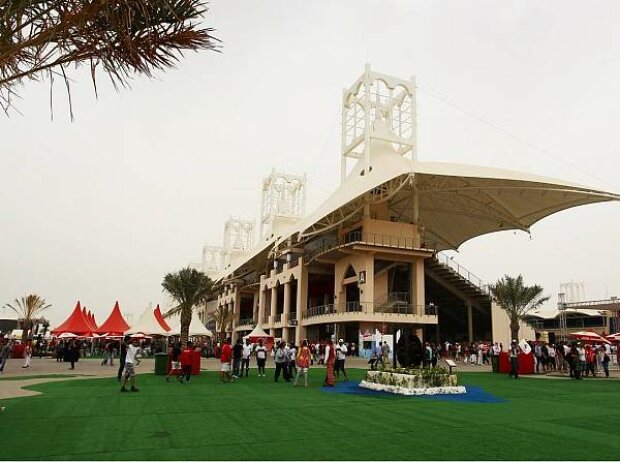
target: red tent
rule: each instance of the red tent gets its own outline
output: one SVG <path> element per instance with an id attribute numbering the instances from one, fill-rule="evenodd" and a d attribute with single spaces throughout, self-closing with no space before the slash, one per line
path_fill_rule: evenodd
<path id="1" fill-rule="evenodd" d="M 91 323 L 95 328 L 95 332 L 97 329 L 97 324 L 93 313 L 90 313 L 90 317 Z"/>
<path id="2" fill-rule="evenodd" d="M 171 329 L 169 325 L 166 322 L 162 315 L 159 305 L 157 305 L 155 310 L 154 311 L 155 318 L 156 318 L 158 322 L 166 331 L 170 331 Z"/>
<path id="3" fill-rule="evenodd" d="M 130 327 L 125 320 L 120 311 L 119 305 L 117 301 L 110 315 L 95 331 L 99 334 L 106 334 L 117 336 L 122 336 Z"/>
<path id="4" fill-rule="evenodd" d="M 82 310 L 84 316 L 87 322 L 91 329 L 91 332 L 96 332 L 97 328 L 97 327 L 92 321 L 91 313 L 90 312 L 85 305 Z"/>
<path id="5" fill-rule="evenodd" d="M 81 308 L 79 300 L 75 308 L 68 319 L 51 332 L 56 335 L 67 332 L 79 335 L 86 335 L 92 333 L 92 328 Z"/>

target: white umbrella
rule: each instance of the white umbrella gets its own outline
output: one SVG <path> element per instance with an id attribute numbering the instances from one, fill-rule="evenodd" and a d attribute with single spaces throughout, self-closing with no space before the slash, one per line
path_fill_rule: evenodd
<path id="1" fill-rule="evenodd" d="M 613 341 L 620 341 L 620 332 L 618 333 L 616 333 L 608 335 L 605 338 L 608 340 Z"/>
<path id="2" fill-rule="evenodd" d="M 569 336 L 579 340 L 595 343 L 603 343 L 610 344 L 611 342 L 605 338 L 593 332 L 585 331 L 570 333 Z"/>
<path id="3" fill-rule="evenodd" d="M 78 338 L 79 336 L 75 334 L 68 332 L 66 332 L 59 335 L 58 338 L 62 339 L 69 338 Z"/>

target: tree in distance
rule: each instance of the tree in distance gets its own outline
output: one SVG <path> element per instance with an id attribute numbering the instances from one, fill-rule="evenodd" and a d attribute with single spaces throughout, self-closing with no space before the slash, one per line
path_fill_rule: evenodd
<path id="1" fill-rule="evenodd" d="M 36 294 L 31 294 L 19 299 L 15 299 L 13 304 L 6 304 L 5 306 L 15 312 L 17 315 L 22 327 L 22 342 L 25 342 L 28 338 L 28 334 L 33 326 L 33 320 L 37 319 L 43 311 L 51 307 L 43 298 Z"/>
<path id="2" fill-rule="evenodd" d="M 522 274 L 515 277 L 506 275 L 493 284 L 489 288 L 491 293 L 502 309 L 507 312 L 510 322 L 511 336 L 513 340 L 519 340 L 519 322 L 530 312 L 541 307 L 543 303 L 549 300 L 549 296 L 543 296 L 543 288 L 537 285 L 531 286 L 524 285 Z"/>
<path id="3" fill-rule="evenodd" d="M 192 268 L 186 267 L 177 272 L 166 274 L 162 283 L 164 290 L 168 292 L 173 298 L 177 302 L 177 306 L 168 312 L 171 314 L 180 312 L 180 321 L 181 325 L 180 338 L 183 349 L 187 344 L 192 314 L 193 307 L 204 305 L 213 296 L 213 281 L 203 273 Z"/>

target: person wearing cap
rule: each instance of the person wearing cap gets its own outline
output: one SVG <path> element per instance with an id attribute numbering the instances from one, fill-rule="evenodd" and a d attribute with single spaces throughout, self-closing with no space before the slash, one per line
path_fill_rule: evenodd
<path id="1" fill-rule="evenodd" d="M 245 376 L 248 377 L 250 358 L 253 348 L 249 338 L 248 338 L 243 346 L 242 357 L 241 371 L 241 376 L 243 376 L 243 372 L 245 368 Z"/>
<path id="2" fill-rule="evenodd" d="M 263 339 L 259 339 L 258 345 L 254 351 L 256 356 L 257 362 L 258 373 L 258 377 L 265 377 L 265 366 L 267 354 L 267 348 L 264 346 Z"/>
<path id="3" fill-rule="evenodd" d="M 344 343 L 343 339 L 339 339 L 338 344 L 335 349 L 336 356 L 335 365 L 334 371 L 336 375 L 336 378 L 340 379 L 340 372 L 341 370 L 344 376 L 344 381 L 348 380 L 344 365 L 345 363 L 346 355 L 348 351 L 347 347 Z"/>
<path id="4" fill-rule="evenodd" d="M 519 367 L 518 356 L 521 350 L 517 342 L 517 340 L 513 339 L 510 346 L 509 351 L 509 356 L 511 368 L 509 375 L 509 378 L 513 376 L 513 374 L 515 379 L 518 379 L 518 371 Z"/>

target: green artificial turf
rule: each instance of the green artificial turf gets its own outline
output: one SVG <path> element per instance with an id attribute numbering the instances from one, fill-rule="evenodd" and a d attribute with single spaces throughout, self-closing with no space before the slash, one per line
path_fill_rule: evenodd
<path id="1" fill-rule="evenodd" d="M 7 409 L 0 415 L 1 459 L 84 459 L 193 460 L 197 459 L 274 460 L 280 459 L 413 460 L 573 460 L 577 459 L 604 460 L 619 459 L 620 447 L 617 431 L 620 425 L 619 382 L 605 379 L 577 381 L 527 378 L 512 381 L 504 375 L 485 373 L 462 373 L 463 384 L 477 386 L 507 401 L 499 403 L 468 403 L 386 396 L 349 395 L 323 392 L 318 387 L 323 370 L 311 369 L 312 389 L 292 388 L 287 382 L 276 383 L 269 377 L 260 379 L 255 376 L 229 384 L 219 384 L 216 372 L 205 373 L 193 378 L 191 384 L 166 383 L 162 377 L 151 375 L 138 376 L 139 393 L 120 394 L 115 379 L 89 379 L 35 385 L 29 388 L 40 391 L 42 395 L 0 401 Z M 350 370 L 350 376 L 362 378 L 363 371 Z"/>

